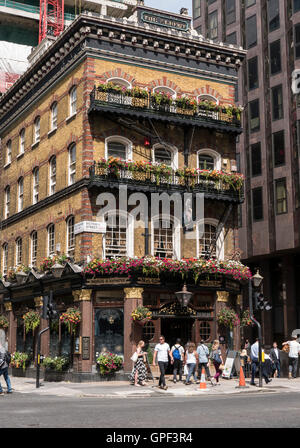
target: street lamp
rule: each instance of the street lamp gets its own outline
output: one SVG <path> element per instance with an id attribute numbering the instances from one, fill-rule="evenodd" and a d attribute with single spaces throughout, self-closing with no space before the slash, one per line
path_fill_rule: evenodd
<path id="1" fill-rule="evenodd" d="M 194 293 L 192 293 L 188 291 L 187 290 L 186 282 L 183 287 L 182 291 L 176 292 L 175 295 L 182 307 L 187 307 L 193 294 Z"/>
<path id="2" fill-rule="evenodd" d="M 58 263 L 55 263 L 52 267 L 51 269 L 52 273 L 55 278 L 60 278 L 62 275 L 64 268 L 64 266 Z"/>
<path id="3" fill-rule="evenodd" d="M 262 387 L 262 335 L 261 326 L 259 322 L 254 318 L 253 311 L 253 300 L 252 283 L 254 288 L 258 288 L 261 286 L 263 279 L 262 275 L 261 277 L 258 270 L 257 270 L 256 274 L 250 278 L 249 279 L 249 300 L 250 318 L 258 328 L 258 332 L 259 352 L 259 387 Z"/>

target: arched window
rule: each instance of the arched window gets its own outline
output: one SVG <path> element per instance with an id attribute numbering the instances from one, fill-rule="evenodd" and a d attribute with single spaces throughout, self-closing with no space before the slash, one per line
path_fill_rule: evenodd
<path id="1" fill-rule="evenodd" d="M 57 129 L 57 102 L 54 102 L 51 107 L 50 114 L 51 114 L 50 121 L 50 130 L 54 130 Z"/>
<path id="2" fill-rule="evenodd" d="M 19 155 L 24 154 L 25 150 L 25 130 L 24 128 L 20 131 L 19 138 Z"/>
<path id="3" fill-rule="evenodd" d="M 212 95 L 202 94 L 197 97 L 198 101 L 205 101 L 212 102 L 216 104 L 219 104 L 219 100 L 213 96 Z"/>
<path id="4" fill-rule="evenodd" d="M 6 220 L 9 217 L 10 213 L 10 186 L 7 186 L 5 189 L 5 203 L 4 216 Z"/>
<path id="5" fill-rule="evenodd" d="M 178 153 L 177 148 L 172 149 L 168 147 L 168 148 L 165 147 L 159 144 L 157 144 L 153 146 L 152 151 L 152 159 L 154 163 L 163 164 L 170 166 L 174 169 L 174 170 L 178 168 Z"/>
<path id="6" fill-rule="evenodd" d="M 37 116 L 34 121 L 34 143 L 38 143 L 40 140 L 40 116 Z"/>
<path id="7" fill-rule="evenodd" d="M 38 242 L 37 237 L 37 232 L 35 231 L 34 230 L 31 234 L 31 239 L 30 237 L 31 245 L 31 267 L 36 267 L 37 257 L 37 244 Z"/>
<path id="8" fill-rule="evenodd" d="M 175 219 L 171 216 L 160 216 L 158 219 L 156 218 L 153 219 L 151 224 L 152 228 L 151 236 L 151 254 L 155 257 L 161 258 L 180 259 L 180 223 L 175 221 Z"/>
<path id="9" fill-rule="evenodd" d="M 221 170 L 221 156 L 218 152 L 208 148 L 204 149 L 202 149 L 197 152 L 197 168 L 199 169 L 216 170 Z"/>
<path id="10" fill-rule="evenodd" d="M 23 203 L 24 185 L 24 180 L 22 176 L 18 181 L 18 212 L 22 211 L 23 209 Z"/>
<path id="11" fill-rule="evenodd" d="M 54 224 L 50 224 L 47 229 L 48 237 L 48 243 L 47 248 L 48 256 L 51 256 L 55 254 L 55 226 Z"/>
<path id="12" fill-rule="evenodd" d="M 104 249 L 104 258 L 112 258 L 129 257 L 133 257 L 134 253 L 133 249 L 134 245 L 133 220 L 132 216 L 128 214 L 125 216 L 120 217 L 117 213 L 113 218 L 107 215 L 105 219 L 106 221 L 106 229 Z"/>
<path id="13" fill-rule="evenodd" d="M 154 94 L 155 93 L 163 93 L 168 95 L 174 99 L 176 98 L 176 92 L 172 89 L 168 87 L 164 86 L 158 86 L 153 89 Z"/>
<path id="14" fill-rule="evenodd" d="M 117 136 L 111 136 L 113 137 L 108 137 L 106 140 L 105 149 L 106 155 L 106 159 L 109 159 L 111 157 L 115 157 L 125 161 L 126 160 L 131 160 L 132 156 L 132 144 L 130 141 L 123 137 Z"/>
<path id="15" fill-rule="evenodd" d="M 66 251 L 68 256 L 70 257 L 74 257 L 75 247 L 75 237 L 74 230 L 75 220 L 74 216 L 70 216 L 67 220 L 66 225 L 67 223 L 67 246 Z"/>
<path id="16" fill-rule="evenodd" d="M 69 185 L 71 185 L 75 183 L 76 177 L 76 144 L 72 144 L 69 148 Z"/>
<path id="17" fill-rule="evenodd" d="M 37 166 L 33 171 L 33 204 L 35 204 L 38 202 L 39 196 L 39 169 Z"/>
<path id="18" fill-rule="evenodd" d="M 16 243 L 16 251 L 15 256 L 16 254 L 16 261 L 15 259 L 16 266 L 18 266 L 22 264 L 22 238 L 17 238 Z"/>
<path id="19" fill-rule="evenodd" d="M 50 179 L 49 186 L 49 194 L 51 195 L 55 193 L 56 187 L 56 157 L 54 156 L 50 159 L 49 166 L 49 175 Z"/>
<path id="20" fill-rule="evenodd" d="M 198 234 L 197 241 L 197 258 L 215 258 L 220 260 L 224 259 L 224 232 L 222 231 L 217 240 L 216 238 L 217 228 L 218 223 L 217 220 L 211 219 L 206 219 L 205 222 L 198 225 L 197 230 Z"/>
<path id="21" fill-rule="evenodd" d="M 70 113 L 70 117 L 76 114 L 77 110 L 77 87 L 75 86 L 73 86 L 70 91 L 69 96 L 69 103 Z"/>
<path id="22" fill-rule="evenodd" d="M 7 274 L 8 268 L 8 244 L 6 243 L 4 243 L 2 247 L 2 274 L 5 275 Z"/>
<path id="23" fill-rule="evenodd" d="M 107 83 L 111 83 L 117 86 L 124 87 L 127 89 L 131 89 L 132 86 L 131 85 L 128 81 L 122 78 L 115 77 L 107 80 Z"/>
<path id="24" fill-rule="evenodd" d="M 9 140 L 6 145 L 6 164 L 10 164 L 12 159 L 12 144 L 11 140 Z"/>

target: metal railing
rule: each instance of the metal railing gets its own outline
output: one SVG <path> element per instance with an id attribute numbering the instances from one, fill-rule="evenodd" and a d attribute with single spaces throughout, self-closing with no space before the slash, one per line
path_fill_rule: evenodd
<path id="1" fill-rule="evenodd" d="M 174 170 L 169 174 L 158 174 L 148 171 L 132 171 L 125 168 L 121 168 L 116 171 L 114 168 L 107 168 L 96 162 L 94 162 L 89 171 L 90 177 L 90 181 L 92 185 L 100 185 L 104 182 L 115 183 L 124 183 L 128 185 L 143 185 L 146 187 L 153 186 L 152 191 L 154 189 L 162 190 L 169 189 L 181 191 L 190 191 L 202 193 L 217 199 L 222 198 L 236 202 L 243 202 L 244 198 L 244 187 L 238 189 L 228 183 L 221 180 L 212 180 L 200 175 L 194 176 L 181 176 Z"/>
<path id="2" fill-rule="evenodd" d="M 108 105 L 115 109 L 119 108 L 144 112 L 144 111 L 154 113 L 180 117 L 202 121 L 209 121 L 237 128 L 241 128 L 241 122 L 240 117 L 235 114 L 230 114 L 224 111 L 220 110 L 209 109 L 206 107 L 198 105 L 193 108 L 183 108 L 178 106 L 175 100 L 170 103 L 172 104 L 158 104 L 151 94 L 150 94 L 145 98 L 132 97 L 121 93 L 109 92 L 103 92 L 94 87 L 91 93 L 91 108 L 103 105 Z"/>

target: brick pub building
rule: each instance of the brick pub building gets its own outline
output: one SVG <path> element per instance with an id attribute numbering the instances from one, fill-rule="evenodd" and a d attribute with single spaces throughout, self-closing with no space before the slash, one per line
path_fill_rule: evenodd
<path id="1" fill-rule="evenodd" d="M 243 50 L 205 40 L 191 28 L 190 18 L 184 14 L 169 14 L 139 5 L 128 19 L 81 15 L 44 52 L 38 47 L 30 67 L 0 100 L 1 170 L 0 174 L 1 214 L 1 271 L 0 294 L 1 312 L 10 320 L 7 331 L 9 351 L 35 351 L 36 331 L 25 334 L 22 316 L 29 310 L 41 310 L 43 296 L 52 292 L 59 314 L 71 306 L 79 307 L 82 319 L 74 338 L 67 332 L 64 324 L 53 325 L 42 337 L 42 354 L 51 356 L 65 354 L 71 357 L 73 379 L 90 378 L 95 369 L 96 353 L 106 350 L 124 355 L 125 371 L 131 370 L 130 357 L 137 341 L 142 338 L 154 345 L 162 332 L 170 344 L 179 336 L 183 341 L 204 339 L 208 342 L 223 335 L 227 345 L 239 347 L 239 327 L 230 333 L 217 324 L 217 314 L 222 307 L 234 308 L 238 313 L 241 302 L 241 282 L 249 272 L 237 261 L 230 261 L 237 248 L 237 205 L 243 202 L 243 187 L 234 181 L 239 178 L 236 165 L 236 138 L 242 131 L 239 111 L 232 108 L 238 69 L 245 55 Z M 193 228 L 197 239 L 186 238 L 190 233 L 175 216 L 171 203 L 171 225 L 165 228 L 162 210 L 142 226 L 136 226 L 131 201 L 125 211 L 118 210 L 114 225 L 98 217 L 106 202 L 99 199 L 101 193 L 112 193 L 119 208 L 119 186 L 127 187 L 127 194 L 142 193 L 150 200 L 151 193 L 192 193 L 192 206 L 197 192 L 204 195 L 203 233 L 198 222 Z M 152 309 L 154 318 L 143 327 L 132 322 L 131 313 L 140 303 Z M 184 259 L 216 265 L 210 273 L 202 267 L 198 276 L 192 266 L 182 278 Z M 182 289 L 184 281 L 193 296 L 188 306 L 182 307 L 174 293 Z M 111 268 L 126 257 L 131 267 L 125 275 Z M 65 254 L 67 258 L 47 268 L 45 261 Z M 40 329 L 47 327 L 47 321 L 41 318 Z M 155 273 L 144 267 L 152 263 Z M 171 272 L 175 265 L 179 274 Z"/>

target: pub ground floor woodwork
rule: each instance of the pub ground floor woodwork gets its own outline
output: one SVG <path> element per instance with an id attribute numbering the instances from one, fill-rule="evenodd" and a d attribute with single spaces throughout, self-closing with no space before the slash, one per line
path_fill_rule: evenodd
<path id="1" fill-rule="evenodd" d="M 218 290 L 225 282 L 214 280 L 203 280 L 202 286 L 186 284 L 193 295 L 187 307 L 182 308 L 176 298 L 175 293 L 179 289 L 177 284 L 169 285 L 151 284 L 152 279 L 141 279 L 140 284 L 131 284 L 129 279 L 123 278 L 91 279 L 80 285 L 77 276 L 56 280 L 52 278 L 51 283 L 44 285 L 43 294 L 47 294 L 52 289 L 58 312 L 62 314 L 69 306 L 76 306 L 81 312 L 82 319 L 75 334 L 70 334 L 65 326 L 59 320 L 51 322 L 50 329 L 42 335 L 41 352 L 44 356 L 52 356 L 69 355 L 71 363 L 71 370 L 77 374 L 96 373 L 96 359 L 99 353 L 107 351 L 124 356 L 124 371 L 129 372 L 132 367 L 131 357 L 139 340 L 143 339 L 152 350 L 162 333 L 171 346 L 179 336 L 184 344 L 191 340 L 197 344 L 202 338 L 208 344 L 217 338 L 224 342 L 221 347 L 224 352 L 229 348 L 240 349 L 240 328 L 236 327 L 231 331 L 218 325 L 216 317 L 219 310 L 223 307 L 233 308 L 239 313 L 242 302 L 239 283 L 234 281 L 226 282 L 226 289 Z M 38 331 L 48 326 L 48 320 L 41 319 L 40 327 L 34 332 L 25 333 L 22 315 L 29 309 L 42 310 L 43 300 L 36 281 L 0 295 L 1 308 L 10 322 L 6 334 L 9 351 L 32 352 L 32 359 L 36 361 L 36 345 Z M 152 312 L 152 319 L 142 326 L 132 321 L 131 313 L 139 305 L 147 306 Z"/>

